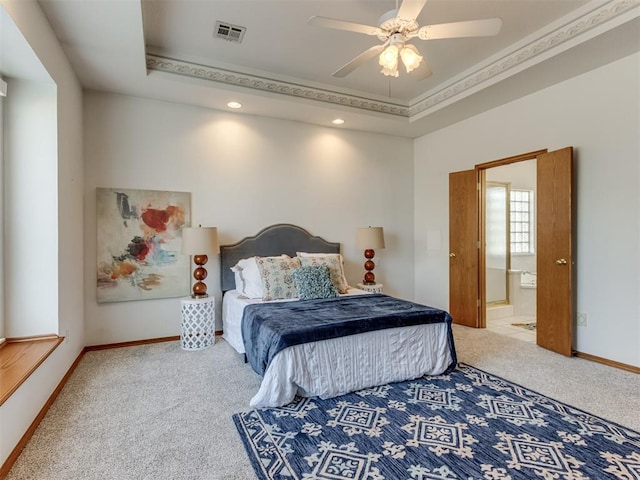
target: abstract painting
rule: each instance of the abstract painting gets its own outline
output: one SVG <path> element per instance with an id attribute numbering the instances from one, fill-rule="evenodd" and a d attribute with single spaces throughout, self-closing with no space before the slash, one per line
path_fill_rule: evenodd
<path id="1" fill-rule="evenodd" d="M 97 302 L 102 303 L 188 296 L 190 289 L 190 257 L 181 253 L 181 227 L 190 225 L 190 193 L 182 192 L 105 188 L 97 188 L 96 195 L 97 219 Z"/>

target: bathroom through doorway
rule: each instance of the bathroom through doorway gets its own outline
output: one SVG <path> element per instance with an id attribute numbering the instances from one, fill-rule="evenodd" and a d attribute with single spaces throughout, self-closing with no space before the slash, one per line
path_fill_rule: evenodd
<path id="1" fill-rule="evenodd" d="M 537 284 L 535 231 L 536 219 L 536 158 L 520 162 L 488 168 L 485 173 L 484 208 L 484 230 L 485 253 L 484 270 L 486 310 L 486 328 L 497 333 L 533 343 L 536 343 L 536 288 Z"/>

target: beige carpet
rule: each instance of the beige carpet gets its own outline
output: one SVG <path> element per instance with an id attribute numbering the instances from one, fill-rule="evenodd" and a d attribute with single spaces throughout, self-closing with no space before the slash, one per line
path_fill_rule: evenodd
<path id="1" fill-rule="evenodd" d="M 259 386 L 260 379 L 225 341 L 219 339 L 214 346 L 204 351 L 190 352 L 181 350 L 178 342 L 106 350 L 87 353 L 30 441 L 7 478 L 11 480 L 101 480 L 152 479 L 156 480 L 209 479 L 251 479 L 255 477 L 231 419 L 232 413 L 248 409 L 248 402 Z M 574 406 L 640 431 L 640 376 L 577 358 L 568 358 L 549 352 L 534 345 L 486 331 L 456 326 L 454 330 L 459 361 L 478 367 Z"/>

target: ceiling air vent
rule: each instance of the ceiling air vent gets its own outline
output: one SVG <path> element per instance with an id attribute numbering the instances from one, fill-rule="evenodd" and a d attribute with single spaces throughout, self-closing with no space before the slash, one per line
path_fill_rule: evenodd
<path id="1" fill-rule="evenodd" d="M 246 29 L 247 28 L 235 25 L 225 22 L 217 21 L 215 27 L 214 37 L 220 38 L 226 40 L 238 43 L 242 42 Z"/>

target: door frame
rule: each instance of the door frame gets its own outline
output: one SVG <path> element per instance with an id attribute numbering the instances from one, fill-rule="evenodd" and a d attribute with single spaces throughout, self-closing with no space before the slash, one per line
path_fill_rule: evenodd
<path id="1" fill-rule="evenodd" d="M 486 298 L 486 247 L 485 242 L 486 200 L 485 196 L 486 176 L 486 170 L 495 167 L 502 166 L 524 161 L 535 159 L 540 155 L 548 152 L 547 148 L 522 154 L 475 165 L 478 181 L 479 207 L 479 227 L 478 272 L 480 305 L 478 327 L 481 328 L 486 328 L 486 309 L 487 305 Z"/>

